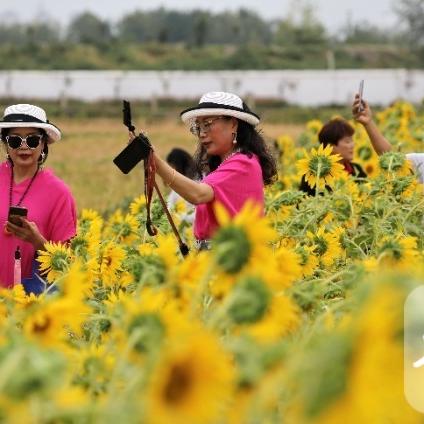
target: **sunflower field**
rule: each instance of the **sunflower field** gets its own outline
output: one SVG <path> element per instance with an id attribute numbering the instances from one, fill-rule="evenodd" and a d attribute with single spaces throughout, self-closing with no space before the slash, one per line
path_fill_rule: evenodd
<path id="1" fill-rule="evenodd" d="M 407 296 L 424 282 L 424 193 L 403 153 L 424 151 L 424 116 L 417 115 L 412 105 L 400 101 L 377 115 L 379 127 L 396 148 L 380 157 L 376 156 L 361 125 L 355 125 L 356 159 L 370 176 L 359 185 L 342 171 L 326 149 L 317 148 L 317 134 L 323 122 L 309 121 L 298 140 L 282 134 L 275 142 L 280 168 L 278 181 L 266 190 L 266 216 L 261 218 L 255 206 L 249 203 L 233 220 L 219 204 L 216 209 L 220 227 L 213 240 L 212 251 L 191 252 L 183 258 L 159 203 L 154 202 L 152 214 L 159 235 L 151 238 L 145 230 L 145 196 L 134 199 L 127 210 L 118 209 L 106 217 L 96 210 L 81 210 L 77 235 L 68 246 L 49 243 L 38 258 L 50 284 L 42 296 L 26 295 L 21 285 L 0 292 L 0 423 L 79 423 L 226 424 L 287 423 L 291 424 L 424 423 L 424 417 L 407 403 L 404 394 L 404 304 Z M 193 243 L 190 226 L 182 218 L 186 212 L 183 204 L 177 204 L 173 213 L 188 245 Z M 309 197 L 297 189 L 303 174 L 320 195 Z M 424 341 L 417 349 L 417 357 L 424 355 Z M 417 392 L 424 392 L 421 378 L 417 383 Z"/>

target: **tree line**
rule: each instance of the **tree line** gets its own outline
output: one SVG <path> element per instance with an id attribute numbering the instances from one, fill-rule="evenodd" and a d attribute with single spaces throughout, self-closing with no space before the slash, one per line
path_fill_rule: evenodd
<path id="1" fill-rule="evenodd" d="M 5 22 L 0 28 L 0 69 L 237 69 L 266 69 L 388 67 L 424 67 L 424 0 L 400 0 L 395 8 L 400 24 L 396 31 L 390 31 L 365 23 L 347 23 L 337 35 L 330 35 L 325 27 L 316 17 L 311 7 L 302 5 L 295 19 L 292 15 L 283 19 L 265 20 L 251 10 L 241 9 L 236 12 L 215 13 L 199 10 L 184 12 L 161 8 L 150 11 L 136 11 L 124 16 L 114 23 L 104 20 L 90 12 L 84 12 L 74 17 L 65 28 L 52 21 L 36 21 L 29 23 Z"/>

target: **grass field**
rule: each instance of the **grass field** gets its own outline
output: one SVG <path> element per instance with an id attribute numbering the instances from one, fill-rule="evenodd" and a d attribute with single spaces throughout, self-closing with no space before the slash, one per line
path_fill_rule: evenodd
<path id="1" fill-rule="evenodd" d="M 49 156 L 46 166 L 52 168 L 58 176 L 64 180 L 70 187 L 77 201 L 78 210 L 85 208 L 93 208 L 102 212 L 112 209 L 126 200 L 143 193 L 143 176 L 141 166 L 136 168 L 129 175 L 123 175 L 111 161 L 120 151 L 125 146 L 127 133 L 119 118 L 115 119 L 94 118 L 88 119 L 59 120 L 55 122 L 61 129 L 64 135 L 63 140 L 51 147 Z M 196 146 L 196 141 L 183 124 L 170 118 L 161 120 L 151 121 L 147 124 L 138 121 L 137 125 L 146 125 L 145 130 L 160 155 L 165 158 L 170 149 L 177 146 L 194 153 Z M 302 125 L 273 124 L 264 124 L 262 129 L 266 138 L 270 140 L 282 134 L 298 135 L 302 129 Z"/>

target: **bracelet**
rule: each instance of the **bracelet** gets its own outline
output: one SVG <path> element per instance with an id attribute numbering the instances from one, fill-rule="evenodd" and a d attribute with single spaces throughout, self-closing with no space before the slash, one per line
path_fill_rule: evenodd
<path id="1" fill-rule="evenodd" d="M 176 176 L 176 172 L 174 168 L 172 174 L 170 181 L 166 183 L 165 181 L 165 186 L 169 187 L 174 183 Z"/>

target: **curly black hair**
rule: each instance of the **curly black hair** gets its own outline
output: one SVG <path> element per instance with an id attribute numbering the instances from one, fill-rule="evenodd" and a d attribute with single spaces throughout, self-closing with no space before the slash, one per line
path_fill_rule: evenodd
<path id="1" fill-rule="evenodd" d="M 238 120 L 237 137 L 237 148 L 239 152 L 250 156 L 253 154 L 257 155 L 262 171 L 263 183 L 267 185 L 275 181 L 277 174 L 277 167 L 275 159 L 268 147 L 260 131 L 250 124 L 242 120 Z M 207 155 L 206 150 L 203 145 L 199 143 L 199 145 L 194 155 L 194 159 L 197 171 L 199 175 L 205 175 L 215 170 L 220 165 L 221 161 L 220 156 L 211 156 Z M 229 116 L 222 117 L 228 120 L 233 118 Z"/>

